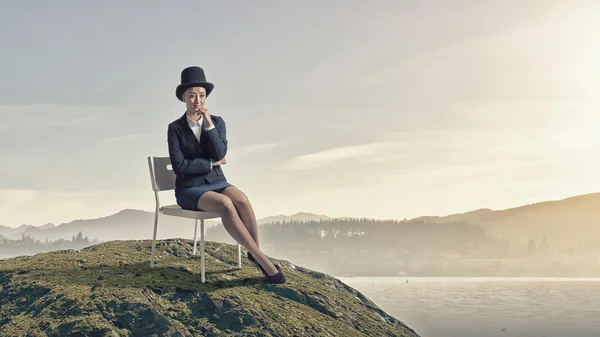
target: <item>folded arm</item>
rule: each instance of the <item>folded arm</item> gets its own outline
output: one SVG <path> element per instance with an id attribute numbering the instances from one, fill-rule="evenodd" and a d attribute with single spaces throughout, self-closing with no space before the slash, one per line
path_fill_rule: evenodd
<path id="1" fill-rule="evenodd" d="M 215 120 L 215 122 L 212 127 L 205 131 L 207 136 L 208 142 L 208 149 L 212 160 L 218 162 L 226 156 L 227 152 L 227 148 L 228 142 L 226 136 L 226 128 L 224 120 L 221 117 L 219 120 Z"/>
<path id="2" fill-rule="evenodd" d="M 173 127 L 169 126 L 168 133 L 168 143 L 169 155 L 172 167 L 175 174 L 202 174 L 210 172 L 212 168 L 211 162 L 209 159 L 203 158 L 186 159 L 181 149 L 179 138 L 176 131 Z"/>

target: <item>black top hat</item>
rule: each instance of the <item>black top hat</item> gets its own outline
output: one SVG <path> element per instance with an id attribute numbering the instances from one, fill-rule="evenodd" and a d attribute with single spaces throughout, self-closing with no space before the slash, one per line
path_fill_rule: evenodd
<path id="1" fill-rule="evenodd" d="M 182 95 L 187 88 L 194 87 L 205 87 L 207 97 L 211 92 L 214 88 L 214 84 L 206 81 L 204 70 L 200 67 L 194 66 L 186 68 L 181 72 L 181 84 L 178 85 L 176 89 L 176 95 L 179 100 L 183 102 Z"/>

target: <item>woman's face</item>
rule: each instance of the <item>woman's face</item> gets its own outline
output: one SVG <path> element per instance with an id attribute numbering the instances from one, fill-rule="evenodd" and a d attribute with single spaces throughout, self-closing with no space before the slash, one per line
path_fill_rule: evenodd
<path id="1" fill-rule="evenodd" d="M 187 89 L 184 93 L 184 100 L 186 103 L 187 110 L 191 112 L 192 111 L 198 112 L 204 105 L 206 98 L 206 92 L 205 88 L 201 87 L 193 87 Z"/>

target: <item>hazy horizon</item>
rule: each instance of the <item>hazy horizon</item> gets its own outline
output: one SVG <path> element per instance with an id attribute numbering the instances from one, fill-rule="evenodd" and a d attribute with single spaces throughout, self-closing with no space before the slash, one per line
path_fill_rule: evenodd
<path id="1" fill-rule="evenodd" d="M 324 216 L 341 219 L 346 218 L 364 218 L 377 221 L 380 220 L 394 220 L 413 219 L 421 217 L 434 216 L 442 217 L 466 213 L 486 209 L 493 211 L 505 211 L 528 205 L 516 205 L 517 206 L 503 209 L 497 209 L 483 208 L 461 211 L 445 214 L 423 214 L 416 217 L 406 218 L 390 218 L 366 217 L 362 216 L 358 217 L 334 216 L 330 216 L 329 214 L 319 214 L 312 212 L 309 210 L 303 210 L 286 214 L 272 214 L 261 217 L 257 217 L 258 220 L 274 217 L 284 217 L 297 215 L 301 213 L 312 214 L 316 216 Z M 154 209 L 146 209 L 124 208 L 111 213 L 102 215 L 98 217 L 89 217 L 72 219 L 64 222 L 56 223 L 49 222 L 37 224 L 23 224 L 8 226 L 7 227 L 17 228 L 24 225 L 29 225 L 39 227 L 50 224 L 57 226 L 79 220 L 93 220 L 98 218 L 102 218 L 114 215 L 123 211 L 131 210 L 136 211 L 142 211 L 154 213 Z M 564 198 L 560 200 L 544 200 L 530 203 L 529 205 L 551 201 L 559 201 L 576 197 L 586 196 L 592 194 L 600 193 L 599 191 L 586 194 Z M 208 223 L 215 222 L 220 220 L 208 220 Z"/>
<path id="2" fill-rule="evenodd" d="M 57 224 L 110 215 L 124 209 L 154 210 L 154 199 L 149 182 L 146 156 L 167 156 L 166 125 L 182 115 L 185 107 L 174 95 L 183 67 L 201 65 L 216 88 L 206 104 L 211 113 L 225 118 L 230 146 L 224 171 L 229 181 L 248 194 L 259 218 L 303 211 L 335 217 L 402 218 L 460 213 L 483 208 L 499 210 L 600 191 L 600 151 L 599 124 L 600 46 L 600 3 L 589 1 L 519 1 L 511 5 L 504 1 L 462 1 L 450 3 L 439 0 L 418 2 L 382 1 L 370 4 L 356 1 L 310 5 L 261 1 L 236 5 L 191 2 L 165 3 L 83 3 L 59 1 L 31 6 L 12 2 L 0 15 L 3 52 L 0 56 L 0 159 L 0 226 Z M 176 203 L 170 191 L 160 194 L 162 203 Z"/>

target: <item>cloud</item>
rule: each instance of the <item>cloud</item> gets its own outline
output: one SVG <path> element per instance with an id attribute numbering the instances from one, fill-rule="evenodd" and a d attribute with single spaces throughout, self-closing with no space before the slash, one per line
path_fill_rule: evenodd
<path id="1" fill-rule="evenodd" d="M 268 143 L 264 144 L 258 144 L 248 145 L 235 150 L 235 152 L 236 152 L 243 155 L 255 154 L 260 152 L 264 152 L 269 150 L 283 146 L 283 144 L 281 143 Z"/>
<path id="2" fill-rule="evenodd" d="M 11 226 L 17 226 L 21 224 L 29 224 L 53 222 L 57 223 L 68 220 L 76 214 L 80 214 L 83 210 L 89 212 L 93 205 L 97 205 L 100 200 L 107 200 L 107 196 L 104 196 L 97 192 L 87 191 L 49 191 L 18 189 L 0 189 L 0 224 Z"/>
<path id="3" fill-rule="evenodd" d="M 129 134 L 112 137 L 108 138 L 103 141 L 103 143 L 110 145 L 119 145 L 124 142 L 135 141 L 145 137 L 160 137 L 163 135 L 155 134 L 146 134 L 140 133 L 138 134 Z"/>
<path id="4" fill-rule="evenodd" d="M 0 189 L 0 207 L 1 213 L 6 213 L 26 205 L 37 196 L 40 192 L 36 190 L 22 189 Z"/>
<path id="5" fill-rule="evenodd" d="M 296 171 L 311 170 L 329 166 L 335 163 L 342 161 L 355 159 L 367 161 L 377 159 L 379 155 L 384 156 L 393 152 L 394 148 L 398 146 L 398 143 L 389 143 L 381 142 L 362 145 L 339 147 L 329 149 L 318 152 L 298 156 L 293 158 L 282 165 L 277 169 L 283 171 Z"/>
<path id="6" fill-rule="evenodd" d="M 0 105 L 0 118 L 3 120 L 4 128 L 16 129 L 20 127 L 49 129 L 54 128 L 98 129 L 114 126 L 114 121 L 115 116 L 123 116 L 126 112 L 125 108 L 116 106 L 73 105 L 67 104 L 15 104 L 13 105 Z"/>
<path id="7" fill-rule="evenodd" d="M 490 146 L 494 149 L 506 148 L 508 146 L 523 146 L 529 144 L 539 146 L 541 138 L 545 135 L 555 131 L 551 128 L 545 129 L 541 128 L 537 129 L 531 128 L 490 128 L 481 127 L 477 128 L 461 128 L 442 130 L 427 130 L 408 132 L 388 133 L 383 136 L 390 141 L 403 142 L 409 147 L 413 149 L 417 148 L 432 147 L 462 147 L 466 148 L 490 150 Z"/>
<path id="8" fill-rule="evenodd" d="M 580 31 L 583 24 L 576 25 L 570 19 L 552 21 L 511 32 L 499 32 L 458 41 L 454 44 L 444 46 L 416 55 L 409 59 L 401 59 L 365 76 L 361 84 L 376 87 L 375 92 L 388 96 L 402 91 L 401 99 L 393 101 L 405 104 L 409 100 L 420 106 L 456 100 L 481 98 L 522 99 L 536 98 L 550 100 L 559 100 L 585 99 L 594 87 L 591 83 L 597 83 L 597 76 L 589 76 L 590 70 L 598 69 L 592 55 L 598 55 L 591 42 L 594 38 L 584 39 L 585 33 Z"/>
<path id="9" fill-rule="evenodd" d="M 400 174 L 406 177 L 411 176 L 441 176 L 457 174 L 471 175 L 477 173 L 488 173 L 492 174 L 504 171 L 516 172 L 520 170 L 523 171 L 526 169 L 542 169 L 554 168 L 554 164 L 552 162 L 548 162 L 532 160 L 523 160 L 521 161 L 517 161 L 505 163 L 481 164 L 465 164 L 467 165 L 458 164 L 439 167 L 407 168 L 395 168 L 391 169 L 386 173 L 395 174 Z"/>

